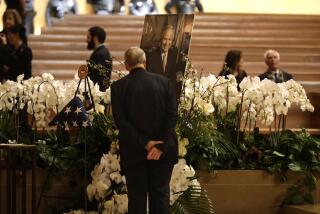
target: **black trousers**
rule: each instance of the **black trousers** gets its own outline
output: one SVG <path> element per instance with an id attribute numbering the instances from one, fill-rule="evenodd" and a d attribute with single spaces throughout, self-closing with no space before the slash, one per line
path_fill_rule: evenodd
<path id="1" fill-rule="evenodd" d="M 130 169 L 125 172 L 126 179 L 128 191 L 128 214 L 146 214 L 147 202 L 147 198 L 148 196 L 149 208 L 149 214 L 169 214 L 170 193 L 170 189 L 169 185 L 173 168 L 173 165 L 157 161 L 145 161 L 145 162 Z"/>

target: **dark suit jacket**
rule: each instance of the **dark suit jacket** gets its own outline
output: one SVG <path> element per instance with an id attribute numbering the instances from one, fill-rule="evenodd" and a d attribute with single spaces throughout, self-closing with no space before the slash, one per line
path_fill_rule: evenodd
<path id="1" fill-rule="evenodd" d="M 23 44 L 22 45 L 21 44 L 17 50 L 16 50 L 12 47 L 11 51 L 8 58 L 8 62 L 4 63 L 9 67 L 9 71 L 5 74 L 4 79 L 8 79 L 13 81 L 17 81 L 17 77 L 22 74 L 24 74 L 24 79 L 28 79 L 31 77 L 32 73 L 32 60 L 33 56 L 32 51 L 27 45 Z"/>
<path id="2" fill-rule="evenodd" d="M 95 69 L 94 68 L 89 66 L 89 78 L 95 83 L 93 84 L 98 84 L 101 91 L 104 91 L 109 87 L 112 69 L 112 59 L 110 54 L 107 48 L 103 45 L 95 49 L 91 55 L 89 60 L 93 62 L 94 64 L 103 66 L 107 72 L 103 73 L 99 72 L 99 70 Z"/>
<path id="3" fill-rule="evenodd" d="M 274 72 L 273 72 L 269 70 L 265 71 L 263 74 L 259 75 L 260 80 L 262 80 L 266 78 L 275 82 L 276 83 L 280 83 L 288 81 L 288 80 L 293 79 L 292 75 L 288 73 L 283 70 L 279 69 L 279 73 L 277 77 L 275 76 Z"/>
<path id="4" fill-rule="evenodd" d="M 149 140 L 161 140 L 165 142 L 156 146 L 163 152 L 159 161 L 168 164 L 173 164 L 177 161 L 178 153 L 178 144 L 175 129 L 177 118 L 177 105 L 174 91 L 170 82 L 167 78 L 160 75 L 149 72 L 141 68 L 138 68 L 131 71 L 129 75 L 117 81 L 111 85 L 111 100 L 113 116 L 116 124 L 119 129 L 119 141 L 121 160 L 121 168 L 125 171 L 129 168 L 147 161 L 147 152 L 145 147 Z"/>
<path id="5" fill-rule="evenodd" d="M 169 49 L 167 58 L 167 62 L 166 67 L 164 72 L 163 68 L 162 55 L 161 49 L 162 48 L 158 47 L 146 53 L 147 61 L 146 69 L 151 72 L 160 74 L 166 76 L 174 83 L 176 80 L 176 67 L 177 53 L 177 49 L 173 47 Z"/>

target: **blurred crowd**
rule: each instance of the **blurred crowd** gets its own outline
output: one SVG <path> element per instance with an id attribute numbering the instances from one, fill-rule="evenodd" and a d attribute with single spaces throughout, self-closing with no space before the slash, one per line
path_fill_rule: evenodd
<path id="1" fill-rule="evenodd" d="M 32 51 L 28 45 L 27 35 L 33 32 L 33 19 L 36 13 L 34 10 L 34 0 L 0 0 L 0 4 L 6 3 L 6 10 L 2 16 L 3 28 L 0 33 L 0 83 L 9 80 L 16 81 L 19 75 L 24 74 L 24 79 L 30 78 L 32 74 Z M 106 33 L 103 28 L 97 27 L 91 27 L 87 33 L 87 49 L 93 51 L 89 61 L 102 66 L 106 68 L 107 73 L 102 76 L 96 72 L 92 71 L 90 77 L 95 83 L 99 84 L 101 90 L 105 90 L 109 86 L 112 67 L 112 59 L 108 49 L 104 45 L 106 37 Z M 293 78 L 290 74 L 279 68 L 280 58 L 280 54 L 274 50 L 267 50 L 264 55 L 264 59 L 267 66 L 267 70 L 259 76 L 261 79 L 268 78 L 278 83 L 286 81 Z M 229 50 L 226 55 L 223 66 L 219 75 L 228 78 L 229 73 L 235 75 L 238 83 L 248 74 L 243 70 L 243 55 L 241 50 Z M 52 17 L 61 18 L 67 13 L 77 13 L 77 5 L 75 0 L 49 0 L 47 10 L 47 17 L 48 25 L 50 25 Z M 171 0 L 165 5 L 165 9 L 168 14 L 175 13 L 186 13 L 203 12 L 203 7 L 199 0 Z M 94 7 L 96 14 L 123 14 L 125 11 L 124 0 L 86 0 Z M 153 13 L 157 13 L 157 7 L 154 0 L 131 0 L 129 6 L 129 13 L 133 15 L 143 15 Z M 166 62 L 171 61 L 166 58 Z"/>
<path id="2" fill-rule="evenodd" d="M 128 11 L 126 11 L 125 2 L 124 0 L 87 0 L 87 3 L 91 4 L 96 14 L 100 15 L 117 14 L 122 15 L 127 13 L 133 15 L 142 16 L 148 14 L 158 14 L 158 8 L 154 0 L 129 0 Z M 65 14 L 78 14 L 77 0 L 49 0 L 46 9 L 46 20 L 47 26 L 51 26 L 55 19 L 62 19 Z M 34 0 L 1 0 L 0 1 L 4 1 L 7 9 L 14 9 L 18 12 L 24 23 L 23 23 L 26 29 L 26 33 L 29 34 L 34 32 L 33 20 L 36 14 L 34 7 Z M 196 12 L 203 12 L 203 7 L 200 0 L 170 0 L 165 6 L 165 10 L 168 14 L 177 13 L 183 13 L 188 14 Z"/>

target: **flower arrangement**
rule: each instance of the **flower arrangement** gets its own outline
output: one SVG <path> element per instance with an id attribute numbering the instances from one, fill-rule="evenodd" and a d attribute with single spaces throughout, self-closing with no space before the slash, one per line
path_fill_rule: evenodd
<path id="1" fill-rule="evenodd" d="M 218 114 L 224 116 L 231 112 L 238 111 L 240 114 L 239 121 L 245 120 L 245 123 L 256 124 L 260 121 L 262 125 L 269 126 L 274 122 L 277 116 L 283 115 L 287 115 L 289 108 L 294 104 L 299 105 L 302 111 L 309 111 L 313 112 L 314 108 L 307 97 L 304 88 L 297 82 L 292 80 L 282 83 L 276 83 L 268 79 L 260 80 L 259 77 L 245 77 L 239 85 L 238 91 L 238 85 L 234 76 L 229 74 L 227 78 L 223 76 L 217 77 L 210 75 L 205 77 L 197 75 L 197 71 L 193 68 L 189 68 L 188 72 L 184 81 L 183 88 L 181 97 L 180 112 L 190 114 L 194 112 L 199 111 L 205 115 L 214 114 Z M 189 67 L 193 65 L 188 64 Z"/>
<path id="2" fill-rule="evenodd" d="M 228 168 L 247 168 L 244 163 L 247 155 L 253 152 L 259 156 L 262 152 L 256 148 L 260 141 L 267 142 L 275 146 L 280 140 L 281 136 L 281 131 L 284 131 L 288 112 L 288 109 L 294 105 L 298 105 L 302 111 L 314 111 L 314 108 L 307 97 L 303 88 L 300 84 L 293 80 L 277 84 L 267 79 L 261 80 L 257 77 L 245 77 L 239 85 L 233 75 L 216 77 L 213 75 L 203 76 L 197 72 L 188 59 L 186 73 L 183 83 L 182 93 L 180 98 L 178 131 L 182 137 L 189 140 L 188 151 L 193 151 L 187 155 L 187 159 L 191 164 L 197 168 L 207 169 Z M 261 127 L 269 127 L 269 138 L 259 133 Z"/>
<path id="3" fill-rule="evenodd" d="M 313 170 L 318 170 L 320 159 L 317 155 L 320 150 L 318 141 L 310 136 L 305 130 L 295 133 L 285 129 L 285 123 L 289 108 L 297 104 L 302 111 L 310 111 L 314 110 L 302 86 L 293 80 L 277 84 L 268 80 L 261 80 L 257 77 L 247 77 L 238 85 L 234 76 L 230 75 L 226 78 L 212 75 L 202 77 L 188 60 L 180 101 L 177 131 L 180 137 L 179 144 L 179 154 L 186 159 L 181 159 L 175 167 L 172 177 L 171 190 L 171 205 L 182 203 L 188 192 L 194 190 L 192 194 L 197 194 L 202 191 L 194 178 L 194 171 L 186 164 L 190 164 L 197 169 L 216 169 L 223 168 L 252 169 L 261 168 L 268 169 L 273 172 L 281 173 L 291 170 L 303 172 L 310 177 Z M 122 213 L 126 210 L 126 195 L 125 180 L 121 175 L 118 165 L 119 157 L 116 150 L 117 140 L 117 130 L 110 116 L 108 107 L 110 103 L 110 91 L 102 92 L 90 82 L 90 87 L 96 108 L 89 111 L 93 127 L 87 134 L 92 142 L 89 152 L 92 156 L 92 182 L 87 189 L 89 199 L 98 201 L 97 211 L 104 212 L 112 210 Z M 68 81 L 56 81 L 50 73 L 35 77 L 23 81 L 23 76 L 19 76 L 17 82 L 8 81 L 0 85 L 0 138 L 5 141 L 14 140 L 21 142 L 22 138 L 17 139 L 21 134 L 14 132 L 12 121 L 17 114 L 9 114 L 27 107 L 27 111 L 32 117 L 31 124 L 37 129 L 45 129 L 55 113 L 59 112 L 75 94 L 79 79 Z M 65 157 L 78 157 L 82 155 L 80 151 L 83 134 L 75 138 L 49 132 L 48 134 L 34 137 L 33 142 L 37 142 L 40 159 L 43 165 L 49 165 L 53 155 L 57 150 Z M 68 160 L 58 158 L 56 169 L 67 168 Z M 264 126 L 269 127 L 270 135 L 261 135 L 258 128 Z M 81 82 L 78 95 L 85 102 L 84 92 L 85 87 Z M 307 161 L 301 157 L 307 153 L 314 158 Z M 104 143 L 100 139 L 108 139 L 108 144 L 101 149 Z M 101 157 L 100 164 L 93 168 L 98 161 L 97 154 Z M 81 143 L 64 144 L 71 141 L 76 141 Z M 102 156 L 101 151 L 110 151 Z M 25 138 L 26 142 L 30 142 L 30 138 Z"/>
<path id="4" fill-rule="evenodd" d="M 285 172 L 290 171 L 301 172 L 302 180 L 307 182 L 300 182 L 293 191 L 289 191 L 288 198 L 284 203 L 302 203 L 311 201 L 311 193 L 314 188 L 315 182 L 314 172 L 319 172 L 320 159 L 318 155 L 320 151 L 319 141 L 308 134 L 305 129 L 295 133 L 285 128 L 289 108 L 296 105 L 303 111 L 313 112 L 314 108 L 310 102 L 303 87 L 293 79 L 283 83 L 275 83 L 267 79 L 261 80 L 257 77 L 245 77 L 239 85 L 233 75 L 218 77 L 211 75 L 205 77 L 198 73 L 188 59 L 186 74 L 184 78 L 179 110 L 179 118 L 177 130 L 182 138 L 188 139 L 187 151 L 191 151 L 186 154 L 187 162 L 192 164 L 197 169 L 267 169 L 271 172 L 279 174 L 285 181 Z M 261 134 L 258 129 L 266 126 L 269 130 L 269 134 Z M 314 159 L 302 160 L 307 154 Z M 290 199 L 298 199 L 294 201 Z"/>
<path id="5" fill-rule="evenodd" d="M 109 152 L 101 157 L 100 163 L 96 165 L 91 173 L 92 181 L 87 187 L 87 196 L 91 202 L 94 198 L 98 203 L 97 213 L 103 213 L 101 214 L 109 213 L 122 214 L 127 213 L 128 205 L 128 198 L 126 192 L 126 182 L 125 177 L 121 175 L 120 164 L 120 158 L 117 154 L 118 148 L 117 142 L 113 142 Z M 181 195 L 182 195 L 189 189 L 193 188 L 198 194 L 198 198 L 201 198 L 201 189 L 200 184 L 195 177 L 195 172 L 193 168 L 187 165 L 185 159 L 180 158 L 177 164 L 174 166 L 170 183 L 170 205 L 172 206 L 172 210 L 178 210 L 176 203 Z M 210 199 L 205 198 L 208 202 L 209 207 L 201 213 L 212 213 L 212 207 L 210 207 Z M 186 140 L 184 139 L 179 142 L 179 148 L 184 148 L 186 144 Z M 67 214 L 80 213 L 84 213 L 83 209 L 76 211 L 71 211 Z M 185 213 L 181 211 L 177 213 Z"/>
<path id="6" fill-rule="evenodd" d="M 126 182 L 124 177 L 120 173 L 120 157 L 111 150 L 114 150 L 115 144 L 112 144 L 111 149 L 108 154 L 104 154 L 101 159 L 99 164 L 97 164 L 91 174 L 92 179 L 92 183 L 87 186 L 87 194 L 90 201 L 94 198 L 98 201 L 98 213 L 103 213 L 107 211 L 112 211 L 111 213 L 127 213 L 128 200 L 126 192 Z"/>
<path id="7" fill-rule="evenodd" d="M 54 78 L 51 74 L 45 73 L 40 76 L 33 77 L 27 80 L 23 80 L 23 75 L 21 75 L 17 78 L 17 82 L 7 81 L 0 85 L 0 110 L 5 111 L 11 111 L 15 109 L 22 110 L 27 103 L 27 112 L 34 117 L 34 123 L 37 128 L 46 128 L 52 117 L 52 113 L 57 114 L 75 95 L 79 81 L 78 77 L 70 81 L 64 81 L 54 80 Z M 98 85 L 94 85 L 90 80 L 90 88 L 92 93 L 95 105 L 95 111 L 98 113 L 104 113 L 105 107 L 106 104 L 110 103 L 110 91 L 103 92 L 99 91 Z M 85 89 L 84 82 L 80 83 L 78 96 L 84 101 L 84 97 L 83 93 Z"/>

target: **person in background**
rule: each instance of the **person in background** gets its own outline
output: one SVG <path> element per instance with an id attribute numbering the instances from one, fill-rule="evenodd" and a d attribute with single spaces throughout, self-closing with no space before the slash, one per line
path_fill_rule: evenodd
<path id="1" fill-rule="evenodd" d="M 231 50 L 229 51 L 228 51 L 225 57 L 224 64 L 222 69 L 219 74 L 219 76 L 224 76 L 226 77 L 231 74 L 235 76 L 236 79 L 238 84 L 247 76 L 246 72 L 242 69 L 243 63 L 242 51 L 238 50 Z"/>
<path id="2" fill-rule="evenodd" d="M 259 75 L 260 80 L 262 80 L 266 78 L 271 80 L 275 82 L 276 83 L 280 83 L 285 82 L 291 79 L 293 79 L 292 75 L 279 68 L 280 58 L 280 54 L 276 50 L 270 49 L 266 51 L 264 55 L 265 62 L 268 67 L 268 68 L 263 74 Z"/>
<path id="3" fill-rule="evenodd" d="M 165 10 L 168 14 L 172 14 L 172 8 L 175 8 L 177 13 L 180 14 L 180 13 L 185 14 L 191 14 L 195 12 L 197 7 L 199 12 L 203 13 L 203 7 L 200 1 L 201 0 L 170 0 L 165 6 Z"/>
<path id="4" fill-rule="evenodd" d="M 20 25 L 22 24 L 22 20 L 18 12 L 14 9 L 9 9 L 4 12 L 4 13 L 2 18 L 4 26 L 3 30 L 0 33 L 0 82 L 2 82 L 8 79 L 7 73 L 8 69 L 8 64 L 13 61 L 11 57 L 12 56 L 11 54 L 14 49 L 12 45 L 8 44 L 8 34 L 7 29 L 16 25 Z M 24 34 L 23 39 L 23 40 L 26 44 L 27 39 L 28 38 Z"/>
<path id="5" fill-rule="evenodd" d="M 88 3 L 92 5 L 94 9 L 96 14 L 100 15 L 117 14 L 124 14 L 125 10 L 125 4 L 124 0 L 87 0 Z"/>
<path id="6" fill-rule="evenodd" d="M 5 70 L 7 79 L 14 81 L 17 81 L 17 77 L 22 74 L 24 74 L 24 79 L 27 79 L 31 77 L 32 71 L 32 51 L 27 45 L 24 41 L 23 38 L 25 35 L 25 29 L 23 25 L 17 25 L 10 27 L 7 29 L 8 39 L 8 44 L 10 44 L 13 48 L 11 53 L 10 54 L 10 61 L 5 65 L 6 69 Z"/>
<path id="7" fill-rule="evenodd" d="M 5 0 L 7 7 L 6 9 L 13 9 L 17 11 L 23 21 L 24 25 L 26 29 L 26 35 L 27 35 L 34 32 L 34 27 L 33 20 L 36 13 L 35 14 L 34 7 L 34 0 Z"/>
<path id="8" fill-rule="evenodd" d="M 158 13 L 156 5 L 157 4 L 153 1 L 155 0 L 130 0 L 129 7 L 129 13 L 133 15 L 139 16 L 143 16 L 147 14 L 154 14 Z"/>
<path id="9" fill-rule="evenodd" d="M 115 122 L 119 130 L 119 135 L 120 161 L 121 169 L 125 176 L 128 192 L 128 214 L 147 214 L 147 200 L 149 204 L 149 213 L 156 214 L 169 214 L 170 188 L 169 184 L 174 164 L 178 161 L 178 143 L 175 128 L 178 116 L 175 92 L 173 87 L 168 79 L 160 75 L 149 72 L 145 69 L 146 57 L 144 51 L 136 46 L 128 49 L 125 53 L 124 59 L 126 68 L 130 74 L 111 84 L 111 99 L 112 111 Z"/>
<path id="10" fill-rule="evenodd" d="M 34 0 L 25 0 L 24 9 L 24 25 L 26 29 L 26 35 L 33 34 L 34 32 L 34 18 L 36 14 L 35 10 L 34 9 Z"/>
<path id="11" fill-rule="evenodd" d="M 103 28 L 96 26 L 89 28 L 87 35 L 87 50 L 93 50 L 89 60 L 89 77 L 94 83 L 99 85 L 100 91 L 105 91 L 109 86 L 111 77 L 112 67 L 112 59 L 109 50 L 105 47 L 104 43 L 106 38 L 106 33 Z M 102 66 L 102 70 L 97 68 L 98 65 Z"/>
<path id="12" fill-rule="evenodd" d="M 78 12 L 77 1 L 75 0 L 49 0 L 47 4 L 46 11 L 46 25 L 50 27 L 54 22 L 55 21 L 63 18 L 65 14 L 77 14 Z"/>
<path id="13" fill-rule="evenodd" d="M 32 51 L 27 45 L 25 41 L 26 35 L 25 28 L 22 24 L 18 24 L 7 28 L 8 43 L 11 47 L 10 57 L 9 60 L 4 67 L 5 75 L 5 80 L 17 81 L 17 77 L 20 75 L 24 75 L 23 79 L 25 80 L 30 78 L 32 75 Z M 28 123 L 28 115 L 27 110 L 28 106 L 26 104 L 23 109 L 18 109 L 19 120 L 18 131 L 22 133 L 30 133 L 31 129 Z"/>
<path id="14" fill-rule="evenodd" d="M 24 8 L 25 0 L 5 0 L 6 8 L 6 10 L 11 9 L 13 9 L 17 11 L 22 19 L 24 18 Z"/>
<path id="15" fill-rule="evenodd" d="M 4 26 L 1 32 L 0 33 L 0 44 L 7 44 L 7 29 L 15 25 L 22 24 L 22 19 L 17 10 L 13 9 L 7 9 L 4 13 L 2 17 L 2 21 Z"/>

